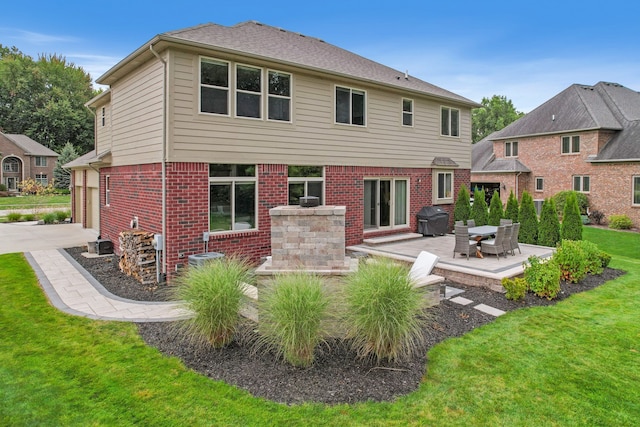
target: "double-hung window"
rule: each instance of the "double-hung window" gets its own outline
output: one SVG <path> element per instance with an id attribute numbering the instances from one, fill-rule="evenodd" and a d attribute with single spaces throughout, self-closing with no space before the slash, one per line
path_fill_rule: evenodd
<path id="1" fill-rule="evenodd" d="M 409 127 L 413 126 L 413 100 L 404 98 L 402 101 L 402 122 L 403 126 L 409 126 Z"/>
<path id="2" fill-rule="evenodd" d="M 240 117 L 257 118 L 262 118 L 262 69 L 243 65 L 237 65 L 236 70 L 236 116 Z"/>
<path id="3" fill-rule="evenodd" d="M 585 193 L 590 191 L 590 177 L 588 176 L 581 176 L 575 175 L 577 176 L 573 176 L 573 190 L 576 191 L 581 192 L 585 192 Z"/>
<path id="4" fill-rule="evenodd" d="M 289 200 L 289 205 L 298 205 L 300 197 L 314 196 L 319 198 L 319 203 L 324 205 L 323 194 L 323 185 L 324 181 L 323 174 L 323 166 L 288 166 L 288 178 Z"/>
<path id="5" fill-rule="evenodd" d="M 222 61 L 202 58 L 200 62 L 200 111 L 204 113 L 208 113 L 224 115 L 229 115 L 229 63 Z"/>
<path id="6" fill-rule="evenodd" d="M 633 179 L 633 205 L 640 206 L 640 176 L 634 176 Z"/>
<path id="7" fill-rule="evenodd" d="M 363 91 L 344 87 L 336 86 L 335 100 L 336 104 L 335 113 L 335 119 L 336 123 L 350 124 L 353 125 L 365 126 L 365 115 L 366 93 Z"/>
<path id="8" fill-rule="evenodd" d="M 108 206 L 110 205 L 110 177 L 111 176 L 107 175 L 105 177 L 105 205 Z"/>
<path id="9" fill-rule="evenodd" d="M 449 171 L 436 171 L 436 203 L 449 203 L 453 201 L 453 172 Z"/>
<path id="10" fill-rule="evenodd" d="M 221 231 L 231 231 L 255 229 L 257 224 L 256 220 L 257 182 L 255 165 L 227 164 L 209 164 L 209 205 L 210 231 L 216 232 Z"/>
<path id="11" fill-rule="evenodd" d="M 291 121 L 291 74 L 270 70 L 268 73 L 268 120 L 287 121 Z"/>
<path id="12" fill-rule="evenodd" d="M 563 136 L 561 139 L 561 150 L 562 154 L 572 154 L 580 152 L 580 138 L 579 134 L 574 136 Z"/>
<path id="13" fill-rule="evenodd" d="M 505 157 L 517 157 L 518 155 L 518 142 L 516 141 L 505 142 Z"/>
<path id="14" fill-rule="evenodd" d="M 441 107 L 441 134 L 447 136 L 459 137 L 460 121 L 460 110 L 452 108 L 446 107 Z"/>
<path id="15" fill-rule="evenodd" d="M 544 178 L 542 177 L 536 177 L 535 180 L 535 191 L 540 192 L 544 191 Z"/>
<path id="16" fill-rule="evenodd" d="M 47 165 L 47 157 L 41 156 L 36 156 L 35 159 L 35 166 L 40 167 L 46 167 Z"/>

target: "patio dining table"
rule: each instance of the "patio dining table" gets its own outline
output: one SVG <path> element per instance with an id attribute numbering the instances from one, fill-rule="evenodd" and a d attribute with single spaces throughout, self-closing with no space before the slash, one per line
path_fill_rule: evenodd
<path id="1" fill-rule="evenodd" d="M 469 227 L 468 230 L 469 236 L 471 236 L 479 243 L 483 239 L 495 235 L 497 231 L 498 226 L 484 225 L 483 226 Z M 479 246 L 478 246 L 476 250 L 476 258 L 483 258 L 483 256 Z"/>

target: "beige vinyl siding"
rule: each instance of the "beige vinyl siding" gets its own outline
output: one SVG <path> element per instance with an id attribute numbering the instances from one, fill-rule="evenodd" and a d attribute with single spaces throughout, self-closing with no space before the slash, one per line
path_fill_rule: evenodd
<path id="1" fill-rule="evenodd" d="M 354 82 L 329 78 L 321 78 L 293 69 L 269 65 L 269 68 L 292 73 L 292 124 L 204 114 L 199 114 L 199 56 L 186 53 L 176 53 L 172 57 L 173 72 L 171 79 L 174 98 L 171 109 L 174 120 L 170 138 L 169 161 L 232 163 L 270 163 L 412 167 L 429 167 L 435 156 L 450 157 L 463 168 L 470 168 L 470 108 L 455 106 L 461 110 L 461 138 L 440 137 L 440 109 L 442 102 L 411 94 L 414 104 L 414 128 L 403 127 L 401 123 L 401 100 L 406 93 L 388 91 Z M 334 118 L 334 93 L 337 85 L 366 91 L 366 127 L 336 124 Z M 243 64 L 261 66 L 242 60 Z"/>
<path id="2" fill-rule="evenodd" d="M 96 127 L 96 153 L 99 154 L 111 149 L 112 145 L 111 136 L 111 103 L 107 103 L 98 106 L 95 111 Z M 102 127 L 102 108 L 105 108 L 105 125 Z"/>
<path id="3" fill-rule="evenodd" d="M 113 161 L 112 166 L 161 162 L 162 156 L 163 120 L 163 86 L 164 72 L 162 63 L 154 58 L 123 79 L 116 82 L 111 88 L 111 112 L 113 124 L 111 128 Z"/>

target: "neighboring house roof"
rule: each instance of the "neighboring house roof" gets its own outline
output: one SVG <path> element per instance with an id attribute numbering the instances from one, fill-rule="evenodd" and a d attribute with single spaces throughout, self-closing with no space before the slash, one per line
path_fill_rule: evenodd
<path id="1" fill-rule="evenodd" d="M 588 160 L 594 162 L 640 161 L 640 94 L 617 83 L 600 82 L 593 86 L 574 84 L 505 128 L 492 134 L 472 146 L 472 173 L 507 171 L 527 172 L 528 168 L 516 159 L 496 159 L 493 152 L 493 141 L 513 139 L 530 136 L 592 130 L 610 130 L 614 132 L 612 137 L 598 154 Z"/>
<path id="2" fill-rule="evenodd" d="M 63 168 L 67 169 L 88 167 L 92 164 L 105 163 L 109 163 L 108 156 L 112 153 L 108 150 L 98 154 L 95 149 L 81 156 L 62 166 Z"/>
<path id="3" fill-rule="evenodd" d="M 140 55 L 150 55 L 150 47 L 163 42 L 175 43 L 225 51 L 229 53 L 248 55 L 264 60 L 269 60 L 307 69 L 370 82 L 416 92 L 474 107 L 480 107 L 477 103 L 454 93 L 378 63 L 318 39 L 253 21 L 248 21 L 230 27 L 209 23 L 174 31 L 163 33 L 158 35 L 97 79 L 97 83 L 110 84 L 126 73 L 131 62 L 138 64 Z"/>
<path id="4" fill-rule="evenodd" d="M 26 155 L 36 156 L 40 156 L 59 157 L 58 153 L 57 153 L 32 139 L 25 135 L 19 134 L 6 134 L 0 133 L 0 134 L 8 139 L 24 151 Z"/>

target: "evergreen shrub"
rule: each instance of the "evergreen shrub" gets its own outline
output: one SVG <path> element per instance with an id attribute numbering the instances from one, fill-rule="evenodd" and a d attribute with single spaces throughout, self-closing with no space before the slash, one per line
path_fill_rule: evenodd
<path id="1" fill-rule="evenodd" d="M 503 206 L 499 195 L 498 191 L 494 191 L 490 202 L 488 220 L 488 224 L 494 226 L 500 226 L 500 221 L 504 216 Z"/>
<path id="2" fill-rule="evenodd" d="M 485 190 L 474 190 L 474 202 L 471 208 L 471 214 L 470 218 L 475 219 L 475 225 L 478 226 L 487 225 L 488 221 L 488 209 L 485 198 Z"/>
<path id="3" fill-rule="evenodd" d="M 466 221 L 470 218 L 471 213 L 470 196 L 469 192 L 466 186 L 462 184 L 459 190 L 454 209 L 454 221 L 463 221 L 466 225 Z"/>
<path id="4" fill-rule="evenodd" d="M 574 191 L 567 196 L 567 197 L 563 213 L 563 218 L 560 233 L 561 240 L 582 240 L 582 230 L 583 226 L 579 211 L 577 199 Z"/>
<path id="5" fill-rule="evenodd" d="M 553 199 L 549 198 L 543 202 L 538 231 L 538 244 L 542 246 L 555 247 L 560 240 L 560 225 L 554 203 Z"/>
<path id="6" fill-rule="evenodd" d="M 504 218 L 510 219 L 515 223 L 519 222 L 519 206 L 517 198 L 511 190 L 508 198 L 504 214 Z"/>
<path id="7" fill-rule="evenodd" d="M 519 219 L 521 224 L 518 238 L 519 242 L 527 244 L 537 244 L 538 234 L 538 219 L 532 197 L 528 192 L 524 191 L 522 197 L 519 213 Z"/>

